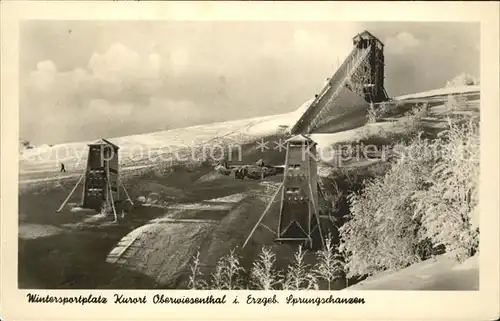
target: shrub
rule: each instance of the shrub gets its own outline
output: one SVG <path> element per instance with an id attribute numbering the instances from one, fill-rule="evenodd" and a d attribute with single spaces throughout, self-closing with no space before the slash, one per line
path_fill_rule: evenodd
<path id="1" fill-rule="evenodd" d="M 320 211 L 324 213 L 327 212 L 331 213 L 331 215 L 335 214 L 340 208 L 340 203 L 344 197 L 343 191 L 339 188 L 337 183 L 335 181 L 331 182 L 328 190 L 327 191 L 323 183 L 325 182 L 319 181 L 321 187 L 320 191 L 322 192 L 322 201 L 320 204 Z"/>
<path id="2" fill-rule="evenodd" d="M 368 123 L 375 123 L 381 118 L 385 117 L 390 116 L 393 108 L 391 108 L 391 104 L 390 103 L 386 102 L 381 102 L 383 103 L 375 104 L 371 103 L 368 110 Z"/>
<path id="3" fill-rule="evenodd" d="M 366 181 L 385 174 L 390 169 L 390 164 L 384 163 L 376 163 L 371 165 L 362 167 L 341 167 L 332 172 L 328 177 L 324 178 L 320 181 L 322 188 L 323 196 L 326 200 L 322 204 L 322 211 L 331 213 L 335 218 L 340 219 L 349 213 L 349 202 L 348 198 L 351 193 L 357 193 L 361 191 Z"/>
<path id="4" fill-rule="evenodd" d="M 429 108 L 427 102 L 422 104 L 418 104 L 405 114 L 405 118 L 403 118 L 402 123 L 405 129 L 406 134 L 412 136 L 418 134 L 423 129 L 421 122 L 422 118 L 427 116 L 429 112 Z"/>

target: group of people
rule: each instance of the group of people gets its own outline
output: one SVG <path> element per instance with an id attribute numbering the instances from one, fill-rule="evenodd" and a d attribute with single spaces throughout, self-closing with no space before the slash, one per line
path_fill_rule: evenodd
<path id="1" fill-rule="evenodd" d="M 250 166 L 246 165 L 237 169 L 235 173 L 235 178 L 238 179 L 244 179 L 245 177 L 249 177 L 249 167 Z M 260 175 L 259 175 L 261 179 L 264 178 L 264 167 L 266 166 L 265 162 L 261 159 L 260 159 L 256 162 L 256 166 L 261 168 L 260 173 Z M 255 174 L 260 172 L 258 170 L 256 171 L 252 171 L 251 175 L 255 180 Z"/>
<path id="2" fill-rule="evenodd" d="M 238 179 L 243 179 L 248 176 L 249 172 L 249 165 L 243 165 L 245 166 L 238 167 L 235 171 L 235 178 Z M 228 166 L 227 162 L 225 160 L 218 162 L 215 168 L 215 170 L 219 172 L 224 174 L 229 175 L 231 171 Z M 266 166 L 265 162 L 261 159 L 260 159 L 256 162 L 256 166 L 262 168 Z M 263 175 L 263 169 L 261 175 L 262 177 Z"/>

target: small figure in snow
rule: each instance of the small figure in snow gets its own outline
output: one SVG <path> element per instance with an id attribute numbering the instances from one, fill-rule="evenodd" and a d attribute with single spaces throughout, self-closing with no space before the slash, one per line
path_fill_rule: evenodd
<path id="1" fill-rule="evenodd" d="M 60 173 L 61 172 L 66 172 L 65 166 L 64 163 L 61 163 Z"/>

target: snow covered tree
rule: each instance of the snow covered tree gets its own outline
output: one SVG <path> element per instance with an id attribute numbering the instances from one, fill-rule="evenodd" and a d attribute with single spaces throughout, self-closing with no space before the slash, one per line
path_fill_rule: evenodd
<path id="1" fill-rule="evenodd" d="M 276 287 L 282 283 L 282 279 L 279 272 L 274 268 L 275 260 L 275 255 L 270 248 L 263 246 L 258 258 L 253 262 L 253 266 L 251 270 L 251 282 L 252 286 L 259 290 L 269 290 L 276 289 Z"/>
<path id="2" fill-rule="evenodd" d="M 242 288 L 243 285 L 242 274 L 244 270 L 239 261 L 239 257 L 235 253 L 234 248 L 230 253 L 220 258 L 216 265 L 215 270 L 212 274 L 212 279 L 211 286 L 215 289 L 224 290 L 230 290 Z"/>
<path id="3" fill-rule="evenodd" d="M 191 262 L 190 269 L 190 273 L 188 285 L 188 288 L 194 290 L 200 290 L 205 289 L 207 288 L 207 284 L 205 280 L 203 280 L 203 274 L 200 270 L 201 261 L 200 260 L 200 253 L 198 250 L 197 252 L 193 257 L 192 264 Z"/>
<path id="4" fill-rule="evenodd" d="M 379 271 L 402 268 L 433 255 L 435 250 L 445 248 L 446 252 L 454 251 L 460 261 L 477 252 L 479 241 L 479 231 L 477 227 L 477 219 L 479 176 L 479 126 L 472 118 L 464 123 L 448 121 L 449 130 L 442 132 L 433 140 L 422 139 L 420 134 L 408 143 L 397 143 L 392 151 L 399 156 L 385 176 L 366 182 L 362 191 L 349 195 L 350 207 L 349 219 L 340 229 L 342 248 L 347 255 L 346 265 L 347 277 L 372 274 Z"/>
<path id="5" fill-rule="evenodd" d="M 303 250 L 301 245 L 300 245 L 294 255 L 294 259 L 291 265 L 290 264 L 286 273 L 284 282 L 283 287 L 284 290 L 303 290 L 318 289 L 317 281 L 315 276 L 312 272 L 311 266 L 305 263 L 305 257 L 306 251 Z"/>
<path id="6" fill-rule="evenodd" d="M 416 207 L 414 217 L 421 220 L 424 228 L 423 237 L 428 237 L 436 244 L 443 244 L 448 251 L 456 251 L 458 260 L 466 259 L 477 250 L 479 239 L 479 230 L 473 226 L 474 216 L 477 212 L 479 183 L 479 160 L 480 142 L 478 125 L 471 120 L 463 124 L 459 125 L 449 122 L 449 128 L 434 144 L 441 147 L 441 153 L 435 165 L 426 177 L 426 183 L 428 188 L 419 192 L 415 195 Z"/>
<path id="7" fill-rule="evenodd" d="M 223 290 L 224 288 L 224 270 L 225 268 L 223 259 L 219 259 L 216 265 L 215 270 L 212 274 L 212 278 L 210 286 L 211 289 L 218 290 Z"/>
<path id="8" fill-rule="evenodd" d="M 324 248 L 320 250 L 316 253 L 317 259 L 317 263 L 313 271 L 318 279 L 324 280 L 327 284 L 328 290 L 331 290 L 331 283 L 342 275 L 344 271 L 343 267 L 343 263 L 337 249 L 335 249 L 332 237 L 330 233 L 325 240 L 325 244 Z"/>
<path id="9" fill-rule="evenodd" d="M 399 269 L 422 259 L 417 255 L 419 221 L 413 217 L 414 202 L 413 198 L 416 192 L 421 189 L 424 183 L 424 178 L 432 167 L 433 161 L 426 142 L 418 136 L 410 144 L 402 143 L 397 145 L 393 150 L 401 156 L 385 175 L 366 182 L 363 190 L 359 193 L 354 193 L 349 196 L 350 212 L 349 219 L 340 229 L 342 247 L 348 254 L 346 268 L 349 272 L 347 277 L 358 275 L 365 275 L 388 269 Z"/>

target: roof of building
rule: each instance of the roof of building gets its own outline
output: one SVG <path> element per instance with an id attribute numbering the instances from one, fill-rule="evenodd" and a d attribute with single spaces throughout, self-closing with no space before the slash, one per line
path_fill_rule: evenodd
<path id="1" fill-rule="evenodd" d="M 379 39 L 372 34 L 366 30 L 365 30 L 362 32 L 357 34 L 353 39 L 354 40 L 361 38 L 376 39 L 380 44 L 384 45 Z"/>
<path id="2" fill-rule="evenodd" d="M 292 137 L 286 140 L 286 143 L 291 143 L 289 142 L 296 143 L 310 143 L 308 144 L 314 143 L 315 145 L 315 142 L 313 140 L 306 136 L 302 134 L 298 134 L 298 135 Z"/>
<path id="3" fill-rule="evenodd" d="M 103 138 L 101 138 L 90 144 L 88 145 L 110 145 L 116 148 L 117 150 L 120 147 L 114 144 L 108 140 Z"/>

